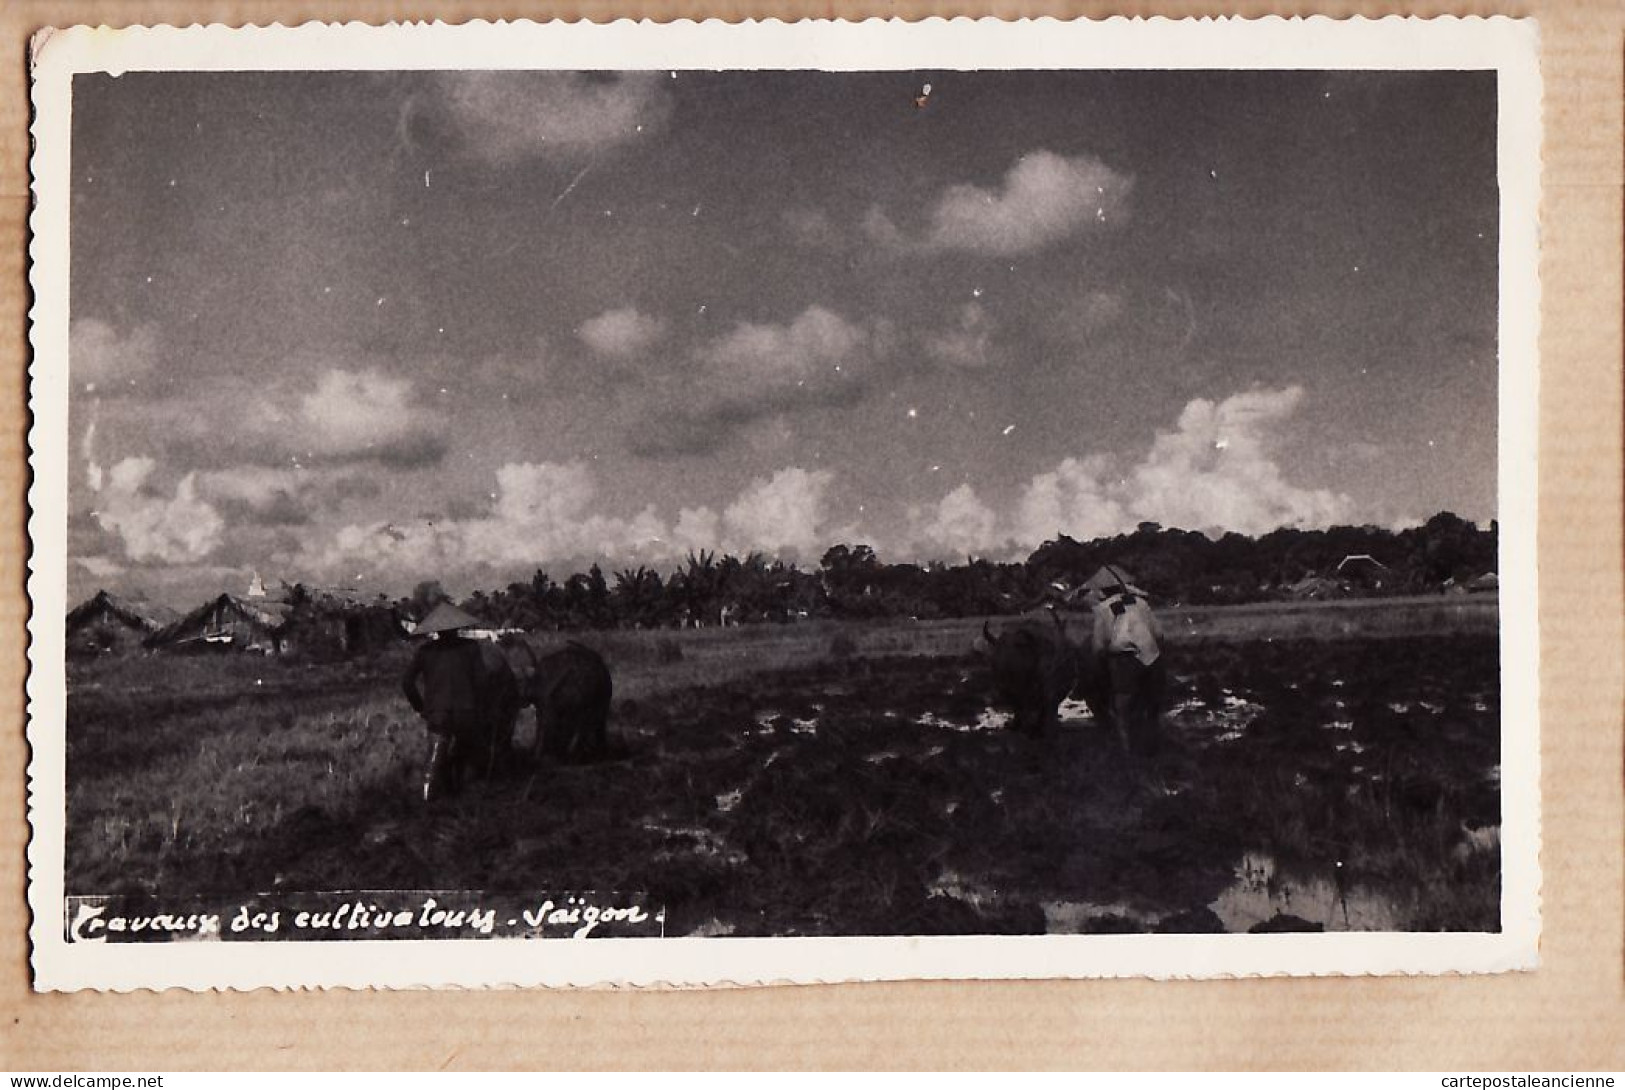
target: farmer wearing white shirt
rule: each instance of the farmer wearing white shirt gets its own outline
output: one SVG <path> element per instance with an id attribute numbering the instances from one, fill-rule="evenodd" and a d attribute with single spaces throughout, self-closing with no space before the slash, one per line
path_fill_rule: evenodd
<path id="1" fill-rule="evenodd" d="M 1114 565 L 1105 565 L 1084 587 L 1093 617 L 1091 638 L 1083 663 L 1083 686 L 1095 715 L 1114 730 L 1124 746 L 1143 756 L 1156 753 L 1160 739 L 1159 718 L 1166 677 L 1161 631 L 1144 592 L 1132 584 L 1126 572 Z"/>

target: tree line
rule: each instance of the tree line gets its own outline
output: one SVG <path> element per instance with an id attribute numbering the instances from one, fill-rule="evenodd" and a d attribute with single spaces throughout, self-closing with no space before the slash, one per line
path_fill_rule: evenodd
<path id="1" fill-rule="evenodd" d="M 1218 538 L 1144 522 L 1134 532 L 1081 542 L 1063 534 L 1038 546 L 1025 560 L 1002 562 L 969 556 L 964 563 L 884 563 L 867 544 L 838 544 L 827 550 L 814 570 L 754 553 L 741 557 L 693 551 L 681 566 L 665 574 L 644 566 L 606 573 L 597 565 L 557 581 L 544 571 L 500 589 L 477 591 L 458 604 L 495 626 L 546 630 L 683 627 L 825 618 L 945 618 L 1021 612 L 1043 600 L 1053 583 L 1076 586 L 1106 563 L 1122 565 L 1159 604 L 1227 604 L 1337 595 L 1400 595 L 1439 592 L 1496 570 L 1498 525 L 1486 530 L 1444 511 L 1422 525 L 1396 532 L 1373 526 L 1340 526 L 1321 530 L 1279 529 L 1256 538 L 1230 532 Z M 448 597 L 436 582 L 424 582 L 398 608 L 417 617 Z"/>

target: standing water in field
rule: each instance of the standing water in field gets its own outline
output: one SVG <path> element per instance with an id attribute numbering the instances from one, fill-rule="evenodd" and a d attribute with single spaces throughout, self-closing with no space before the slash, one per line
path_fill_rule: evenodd
<path id="1" fill-rule="evenodd" d="M 1262 852 L 1247 852 L 1236 866 L 1236 881 L 1219 895 L 1209 906 L 1228 932 L 1245 932 L 1281 917 L 1295 917 L 1319 931 L 1400 931 L 1408 929 L 1408 916 L 1390 899 L 1362 885 L 1342 885 L 1334 871 L 1308 873 L 1282 868 L 1273 856 Z"/>

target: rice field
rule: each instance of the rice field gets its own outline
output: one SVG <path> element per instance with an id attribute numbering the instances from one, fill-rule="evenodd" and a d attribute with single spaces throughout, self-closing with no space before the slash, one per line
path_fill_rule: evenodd
<path id="1" fill-rule="evenodd" d="M 397 690 L 406 648 L 363 662 L 321 667 L 258 657 L 138 658 L 69 665 L 67 891 L 77 894 L 419 889 L 640 891 L 665 908 L 668 935 L 816 935 L 1324 929 L 1493 930 L 1498 926 L 1500 701 L 1494 601 L 1425 600 L 1164 613 L 1171 676 L 1163 753 L 1151 764 L 1123 757 L 1081 702 L 1067 702 L 1056 735 L 1039 742 L 1009 732 L 975 643 L 980 620 L 856 625 L 823 622 L 730 629 L 589 634 L 617 677 L 610 759 L 584 766 L 523 762 L 431 810 L 418 800 L 426 733 Z"/>

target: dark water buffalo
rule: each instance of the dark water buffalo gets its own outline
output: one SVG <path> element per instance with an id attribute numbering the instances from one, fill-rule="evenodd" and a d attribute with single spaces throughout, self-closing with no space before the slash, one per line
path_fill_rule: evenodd
<path id="1" fill-rule="evenodd" d="M 450 629 L 418 649 L 402 683 L 410 705 L 427 720 L 431 750 L 424 782 L 424 801 L 459 792 L 467 779 L 491 777 L 506 766 L 521 695 L 518 678 L 501 650 L 493 645 L 471 640 Z"/>
<path id="2" fill-rule="evenodd" d="M 985 621 L 984 634 L 991 650 L 994 687 L 999 702 L 1013 710 L 1015 730 L 1033 737 L 1044 737 L 1056 726 L 1059 705 L 1072 689 L 1075 681 L 1078 661 L 1077 650 L 1067 637 L 1059 616 L 1053 614 L 1051 620 L 1031 619 L 1007 627 L 1001 635 L 995 636 Z"/>
<path id="3" fill-rule="evenodd" d="M 536 729 L 532 752 L 562 761 L 590 760 L 602 756 L 607 748 L 607 723 L 613 692 L 613 681 L 606 662 L 596 650 L 571 640 L 559 649 L 540 655 L 524 643 L 519 644 L 526 662 L 519 683 L 521 703 L 535 707 Z"/>
<path id="4" fill-rule="evenodd" d="M 488 777 L 505 767 L 509 762 L 517 716 L 524 703 L 520 679 L 501 647 L 482 641 L 479 645 L 479 713 L 480 733 L 475 737 L 471 758 L 480 773 Z"/>

